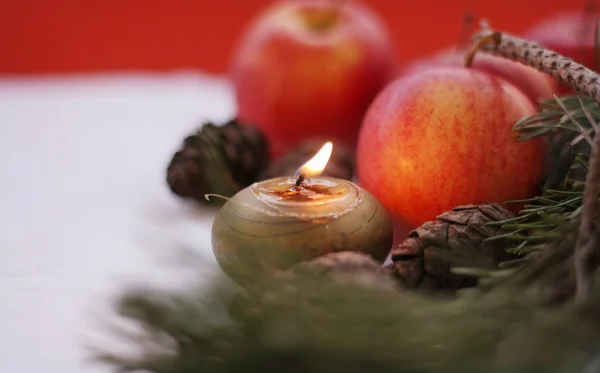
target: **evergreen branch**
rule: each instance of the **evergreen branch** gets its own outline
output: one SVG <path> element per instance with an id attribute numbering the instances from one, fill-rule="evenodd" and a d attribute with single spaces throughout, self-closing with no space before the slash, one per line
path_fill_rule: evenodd
<path id="1" fill-rule="evenodd" d="M 570 121 L 570 122 L 574 124 L 576 128 L 581 134 L 580 136 L 585 139 L 590 146 L 591 146 L 593 142 L 588 130 L 583 127 L 572 115 L 561 100 L 555 95 L 554 96 L 555 100 L 562 110 L 563 110 Z"/>
<path id="2" fill-rule="evenodd" d="M 513 126 L 520 139 L 524 140 L 529 138 L 542 136 L 546 137 L 549 143 L 549 153 L 551 157 L 547 163 L 553 165 L 548 170 L 543 190 L 560 187 L 565 188 L 568 182 L 570 189 L 579 189 L 581 183 L 581 190 L 585 180 L 583 174 L 585 170 L 580 167 L 587 165 L 587 160 L 590 150 L 590 143 L 578 141 L 582 136 L 580 128 L 587 132 L 593 133 L 595 126 L 600 117 L 600 106 L 588 97 L 567 96 L 565 97 L 541 101 L 538 113 L 521 119 Z M 561 101 L 561 105 L 557 105 L 557 101 Z M 578 126 L 572 122 L 577 120 Z"/>
<path id="3" fill-rule="evenodd" d="M 161 319 L 170 321 L 155 327 L 173 334 L 168 324 L 178 324 L 187 336 L 183 344 L 170 354 L 157 353 L 137 340 L 132 341 L 139 350 L 138 357 L 126 357 L 114 347 L 114 351 L 99 356 L 100 361 L 122 372 L 183 373 L 209 372 L 214 373 L 270 372 L 311 373 L 416 373 L 551 373 L 582 372 L 588 369 L 596 356 L 600 323 L 593 313 L 583 313 L 576 309 L 540 308 L 536 297 L 499 289 L 486 295 L 448 299 L 407 292 L 391 291 L 378 282 L 366 286 L 358 281 L 335 281 L 306 273 L 300 276 L 277 277 L 245 293 L 244 301 L 233 315 L 232 322 L 211 322 L 230 302 L 224 297 L 214 297 L 191 288 L 177 296 L 155 292 L 140 294 L 125 294 L 118 303 L 135 323 L 147 324 L 147 315 L 161 313 Z"/>
<path id="4" fill-rule="evenodd" d="M 575 282 L 574 301 L 578 304 L 588 303 L 590 296 L 593 276 L 600 264 L 600 231 L 596 225 L 598 197 L 598 186 L 600 182 L 600 136 L 591 136 L 597 134 L 598 128 L 597 122 L 580 97 L 577 101 L 582 109 L 575 112 L 560 99 L 554 96 L 555 105 L 546 104 L 547 111 L 521 121 L 515 125 L 516 129 L 528 127 L 529 133 L 525 136 L 534 137 L 546 134 L 552 140 L 552 135 L 556 135 L 553 150 L 562 150 L 558 157 L 568 168 L 559 167 L 560 174 L 548 179 L 545 184 L 548 188 L 548 181 L 567 183 L 571 172 L 585 171 L 584 189 L 581 193 L 581 206 L 573 206 L 569 200 L 547 205 L 544 196 L 538 200 L 543 206 L 525 208 L 521 213 L 528 214 L 535 221 L 540 222 L 536 215 L 543 211 L 555 214 L 568 206 L 576 209 L 567 217 L 567 222 L 574 221 L 577 215 L 581 216 L 578 227 L 577 238 L 572 251 Z M 482 51 L 516 61 L 550 75 L 559 81 L 567 84 L 577 91 L 589 96 L 596 106 L 600 103 L 600 78 L 597 73 L 568 58 L 534 43 L 503 32 L 493 31 L 483 22 L 483 30 L 475 34 L 471 50 L 465 55 L 465 65 L 470 66 L 477 52 Z M 521 234 L 524 226 L 521 220 L 512 235 L 527 241 L 544 241 L 543 236 L 532 234 L 526 236 Z M 584 152 L 573 152 L 583 138 L 589 148 Z M 560 119 L 550 114 L 555 109 L 562 111 Z M 580 119 L 585 119 L 586 125 L 581 124 Z M 573 134 L 568 134 L 564 130 L 572 130 Z M 586 153 L 588 164 L 584 160 Z M 566 149 L 567 144 L 572 147 Z"/>

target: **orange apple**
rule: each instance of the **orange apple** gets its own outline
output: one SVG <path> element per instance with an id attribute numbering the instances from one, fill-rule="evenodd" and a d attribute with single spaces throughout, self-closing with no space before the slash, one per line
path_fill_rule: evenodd
<path id="1" fill-rule="evenodd" d="M 355 146 L 362 118 L 373 98 L 393 77 L 395 63 L 392 44 L 385 28 L 378 17 L 367 6 L 355 1 L 349 1 L 338 4 L 330 0 L 289 0 L 276 2 L 255 20 L 242 40 L 234 56 L 231 72 L 239 120 L 252 123 L 263 130 L 271 145 L 271 155 L 276 158 L 306 138 L 322 137 Z"/>
<path id="2" fill-rule="evenodd" d="M 537 102 L 542 99 L 552 98 L 553 93 L 557 91 L 557 85 L 554 78 L 535 69 L 513 61 L 503 58 L 484 53 L 479 53 L 475 55 L 471 68 L 492 74 L 506 80 L 514 85 L 529 97 L 532 101 Z M 403 69 L 402 75 L 411 75 L 426 68 L 442 66 L 464 66 L 464 57 L 467 51 L 454 49 L 446 49 L 430 57 L 419 60 L 409 65 Z"/>
<path id="3" fill-rule="evenodd" d="M 518 119 L 536 112 L 534 105 L 520 90 L 506 81 L 490 74 L 462 67 L 437 67 L 395 80 L 380 93 L 369 108 L 361 128 L 357 151 L 357 179 L 359 184 L 374 195 L 386 208 L 396 221 L 410 228 L 414 228 L 459 205 L 499 202 L 530 197 L 536 195 L 538 178 L 542 175 L 545 144 L 541 138 L 523 141 L 517 139 L 513 126 Z"/>

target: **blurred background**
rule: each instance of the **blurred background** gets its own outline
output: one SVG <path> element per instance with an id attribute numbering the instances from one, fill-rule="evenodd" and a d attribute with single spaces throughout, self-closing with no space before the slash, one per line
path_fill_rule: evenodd
<path id="1" fill-rule="evenodd" d="M 151 71 L 163 71 L 189 69 L 221 74 L 226 72 L 236 43 L 249 23 L 272 0 L 147 0 L 143 1 L 119 0 L 1 0 L 0 5 L 0 74 L 44 74 L 142 70 Z M 391 32 L 400 61 L 404 63 L 457 42 L 464 12 L 469 11 L 479 18 L 484 17 L 491 20 L 495 28 L 518 33 L 525 30 L 534 20 L 568 9 L 579 9 L 585 4 L 583 0 L 378 0 L 363 0 L 380 14 Z"/>
<path id="2" fill-rule="evenodd" d="M 191 248 L 216 269 L 210 242 L 213 212 L 188 206 L 171 194 L 165 180 L 166 166 L 184 138 L 205 120 L 228 121 L 237 111 L 227 73 L 237 44 L 252 20 L 273 0 L 0 0 L 0 168 L 3 177 L 0 186 L 0 226 L 5 229 L 0 237 L 0 373 L 106 373 L 82 365 L 88 353 L 80 348 L 82 337 L 99 319 L 96 315 L 109 306 L 108 297 L 125 283 L 176 285 L 186 277 L 180 267 L 164 269 L 165 263 L 178 262 L 173 247 Z M 518 34 L 543 18 L 571 9 L 582 9 L 586 0 L 361 0 L 378 13 L 391 35 L 398 61 L 403 65 L 459 42 L 465 11 L 489 19 L 494 28 Z M 211 276 L 193 263 L 192 275 Z"/>

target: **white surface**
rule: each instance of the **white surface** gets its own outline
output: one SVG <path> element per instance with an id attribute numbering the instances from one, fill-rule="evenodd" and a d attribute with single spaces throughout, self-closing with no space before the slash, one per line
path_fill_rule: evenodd
<path id="1" fill-rule="evenodd" d="M 204 119 L 224 120 L 234 113 L 231 91 L 225 81 L 196 74 L 181 73 L 168 75 L 116 75 L 79 78 L 25 79 L 0 79 L 0 221 L 2 229 L 0 236 L 0 373 L 84 373 L 109 371 L 85 362 L 86 352 L 82 347 L 86 333 L 93 329 L 94 313 L 108 309 L 111 292 L 123 284 L 132 282 L 175 283 L 185 279 L 185 273 L 168 262 L 181 245 L 194 249 L 215 269 L 216 265 L 210 247 L 210 228 L 214 212 L 189 207 L 170 194 L 165 181 L 165 169 L 168 161 L 183 139 Z"/>

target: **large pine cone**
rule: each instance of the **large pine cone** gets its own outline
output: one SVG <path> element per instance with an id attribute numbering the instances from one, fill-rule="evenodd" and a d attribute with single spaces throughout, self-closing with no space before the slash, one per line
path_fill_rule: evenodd
<path id="1" fill-rule="evenodd" d="M 475 277 L 454 274 L 449 271 L 453 267 L 468 267 L 482 269 L 497 269 L 501 262 L 516 258 L 505 250 L 515 243 L 506 238 L 484 241 L 488 238 L 499 235 L 501 227 L 486 225 L 491 222 L 502 221 L 515 216 L 499 204 L 461 206 L 442 214 L 434 221 L 427 222 L 409 233 L 408 238 L 392 250 L 391 255 L 392 263 L 386 267 L 386 271 L 396 277 L 406 288 L 429 290 L 446 290 L 453 291 L 462 288 L 475 286 L 478 282 Z"/>
<path id="2" fill-rule="evenodd" d="M 280 158 L 274 162 L 261 174 L 260 179 L 265 179 L 283 176 L 293 176 L 296 170 L 315 155 L 327 141 L 322 139 L 309 139 L 303 141 L 297 146 L 291 149 Z M 334 143 L 332 153 L 326 167 L 321 175 L 350 180 L 354 177 L 355 165 L 355 154 L 352 149 L 340 142 L 341 143 Z"/>
<path id="3" fill-rule="evenodd" d="M 211 193 L 230 197 L 240 190 L 256 181 L 259 173 L 267 167 L 269 161 L 267 141 L 263 134 L 256 128 L 247 124 L 243 124 L 234 119 L 224 124 L 219 126 L 209 122 L 200 127 L 195 133 L 185 138 L 182 146 L 174 155 L 167 169 L 167 182 L 172 192 L 183 198 L 189 198 L 202 202 L 208 202 L 204 195 Z M 220 203 L 221 199 L 210 199 L 215 202 Z"/>

